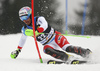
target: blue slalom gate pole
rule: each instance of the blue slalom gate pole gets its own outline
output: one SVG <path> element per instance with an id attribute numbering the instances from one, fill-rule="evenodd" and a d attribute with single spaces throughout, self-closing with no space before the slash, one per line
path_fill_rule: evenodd
<path id="1" fill-rule="evenodd" d="M 81 34 L 84 35 L 84 33 L 85 23 L 86 13 L 87 1 L 88 0 L 85 0 L 84 10 L 83 17 L 82 25 L 82 29 Z"/>
<path id="2" fill-rule="evenodd" d="M 67 20 L 68 18 L 68 0 L 66 0 L 66 30 L 65 34 L 67 34 L 68 28 Z"/>

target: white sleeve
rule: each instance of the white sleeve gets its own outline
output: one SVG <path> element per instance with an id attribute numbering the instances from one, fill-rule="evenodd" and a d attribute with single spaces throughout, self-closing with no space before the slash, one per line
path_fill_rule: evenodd
<path id="1" fill-rule="evenodd" d="M 23 47 L 26 41 L 27 37 L 27 35 L 26 37 L 23 33 L 22 35 L 19 42 L 19 46 L 22 47 Z"/>
<path id="2" fill-rule="evenodd" d="M 38 27 L 40 27 L 44 28 L 44 32 L 48 27 L 48 24 L 45 18 L 41 16 L 42 17 L 39 17 L 37 21 L 37 25 L 41 25 Z"/>

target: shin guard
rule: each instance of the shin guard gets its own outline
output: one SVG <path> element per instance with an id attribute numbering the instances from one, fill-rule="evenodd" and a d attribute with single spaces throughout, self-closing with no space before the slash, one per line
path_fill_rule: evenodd
<path id="1" fill-rule="evenodd" d="M 45 53 L 50 55 L 55 58 L 60 59 L 64 61 L 67 61 L 68 57 L 68 56 L 65 52 L 57 50 L 50 48 L 46 48 L 45 51 Z"/>
<path id="2" fill-rule="evenodd" d="M 74 53 L 78 55 L 81 55 L 83 58 L 84 53 L 85 55 L 86 49 L 80 47 L 74 46 L 70 46 L 66 48 L 66 51 L 69 52 Z"/>

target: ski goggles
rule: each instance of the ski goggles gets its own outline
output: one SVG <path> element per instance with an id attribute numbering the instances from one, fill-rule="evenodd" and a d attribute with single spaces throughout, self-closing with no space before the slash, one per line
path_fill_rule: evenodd
<path id="1" fill-rule="evenodd" d="M 20 16 L 20 18 L 22 21 L 26 20 L 31 16 L 25 15 L 27 16 Z"/>

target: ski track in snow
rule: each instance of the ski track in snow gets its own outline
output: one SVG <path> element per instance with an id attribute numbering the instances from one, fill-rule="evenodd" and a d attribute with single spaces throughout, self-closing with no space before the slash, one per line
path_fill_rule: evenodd
<path id="1" fill-rule="evenodd" d="M 23 48 L 21 53 L 19 55 L 17 59 L 11 59 L 10 57 L 10 53 L 16 49 L 18 45 L 20 37 L 21 37 L 21 36 L 20 32 L 19 34 L 4 35 L 0 35 L 0 41 L 1 45 L 0 50 L 0 71 L 95 71 L 93 70 L 98 71 L 100 70 L 100 49 L 99 51 L 100 47 L 100 36 L 91 36 L 91 38 L 87 39 L 88 38 L 74 37 L 68 36 L 66 37 L 68 40 L 72 45 L 81 46 L 85 48 L 90 48 L 92 51 L 93 52 L 91 60 L 93 63 L 94 64 L 89 64 L 75 65 L 71 65 L 63 64 L 57 65 L 57 64 L 55 65 L 51 64 L 51 65 L 46 64 L 47 61 L 51 59 L 52 59 L 56 60 L 54 58 L 50 56 L 45 54 L 43 51 L 43 46 L 39 43 L 38 43 L 40 51 L 42 57 L 43 63 L 40 63 L 37 51 L 35 46 L 34 39 L 32 37 L 28 37 L 26 43 Z M 76 54 L 75 56 L 77 56 Z"/>

